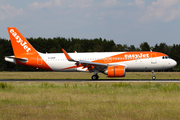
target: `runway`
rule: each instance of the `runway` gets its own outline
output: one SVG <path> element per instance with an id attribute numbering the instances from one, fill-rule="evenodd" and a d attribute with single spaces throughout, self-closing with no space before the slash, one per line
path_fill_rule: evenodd
<path id="1" fill-rule="evenodd" d="M 159 79 L 155 80 L 145 79 L 101 79 L 97 80 L 85 79 L 0 79 L 0 82 L 180 82 L 180 79 Z"/>

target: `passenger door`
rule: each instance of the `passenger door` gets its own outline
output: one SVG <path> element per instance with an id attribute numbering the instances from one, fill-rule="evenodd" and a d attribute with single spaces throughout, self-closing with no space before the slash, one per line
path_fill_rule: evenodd
<path id="1" fill-rule="evenodd" d="M 156 53 L 152 53 L 151 56 L 151 64 L 156 64 L 157 62 Z"/>

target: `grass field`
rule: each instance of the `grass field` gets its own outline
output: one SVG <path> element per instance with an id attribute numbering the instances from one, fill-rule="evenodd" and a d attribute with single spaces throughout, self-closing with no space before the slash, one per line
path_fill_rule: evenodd
<path id="1" fill-rule="evenodd" d="M 79 82 L 0 82 L 0 119 L 7 120 L 36 120 L 34 119 L 43 120 L 47 120 L 51 119 L 55 120 L 64 119 L 82 120 L 99 119 L 112 119 L 135 120 L 141 120 L 139 119 L 148 120 L 180 120 L 180 83 L 140 83 L 113 83 Z M 92 74 L 86 73 L 71 73 L 49 72 L 0 72 L 0 79 L 90 79 Z M 145 72 L 127 72 L 127 76 L 124 78 L 119 79 L 151 79 L 151 73 Z M 170 73 L 166 72 L 157 72 L 156 75 L 157 79 L 180 79 L 179 73 L 175 72 Z M 99 74 L 101 79 L 109 79 L 104 74 Z"/>
<path id="2" fill-rule="evenodd" d="M 91 79 L 91 76 L 94 74 L 92 73 L 74 72 L 0 72 L 0 79 Z M 99 79 L 152 79 L 152 75 L 151 72 L 126 72 L 126 76 L 124 77 L 118 78 L 120 77 L 114 78 L 108 78 L 107 75 L 106 75 L 99 73 Z M 180 79 L 180 75 L 179 72 L 155 72 L 155 75 L 157 79 Z"/>
<path id="3" fill-rule="evenodd" d="M 47 120 L 51 119 L 55 120 L 64 119 L 82 120 L 99 119 L 112 119 L 135 120 L 180 120 L 180 83 L 82 83 L 74 83 L 46 82 L 5 82 L 0 84 L 0 119 L 7 120 L 25 120 L 23 119 L 32 120 Z"/>

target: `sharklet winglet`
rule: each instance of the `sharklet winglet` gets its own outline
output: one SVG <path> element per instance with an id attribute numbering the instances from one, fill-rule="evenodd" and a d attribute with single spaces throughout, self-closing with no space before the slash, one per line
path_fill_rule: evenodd
<path id="1" fill-rule="evenodd" d="M 71 58 L 67 52 L 63 49 L 62 50 L 68 61 L 74 61 L 77 62 L 75 60 Z"/>

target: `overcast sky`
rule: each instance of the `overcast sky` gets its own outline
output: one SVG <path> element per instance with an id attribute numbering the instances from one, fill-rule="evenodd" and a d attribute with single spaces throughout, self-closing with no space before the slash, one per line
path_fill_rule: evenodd
<path id="1" fill-rule="evenodd" d="M 48 38 L 59 37 L 72 38 L 70 37 L 79 38 L 83 38 L 92 39 L 101 37 L 101 38 L 109 40 L 114 40 L 116 44 L 120 44 L 135 45 L 137 48 L 143 42 L 148 42 L 150 46 L 154 46 L 157 43 L 165 43 L 168 45 L 179 44 L 180 38 L 180 0 L 0 0 L 0 37 L 3 38 L 10 39 L 7 31 L 7 27 L 16 27 L 26 38 L 33 37 L 33 38 L 42 37 Z"/>

